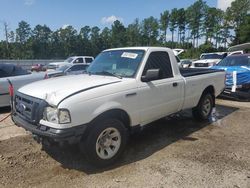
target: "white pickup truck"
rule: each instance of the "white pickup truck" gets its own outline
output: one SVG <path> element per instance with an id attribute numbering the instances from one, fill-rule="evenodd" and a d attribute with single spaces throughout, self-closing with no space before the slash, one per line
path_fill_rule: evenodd
<path id="1" fill-rule="evenodd" d="M 53 62 L 48 64 L 47 69 L 48 70 L 54 70 L 63 66 L 70 64 L 81 64 L 79 63 L 87 64 L 91 63 L 94 59 L 94 57 L 90 56 L 74 56 L 70 57 L 63 61 L 59 62 Z"/>
<path id="2" fill-rule="evenodd" d="M 239 54 L 243 54 L 243 51 L 241 50 L 242 51 L 225 52 L 220 52 L 206 53 L 202 53 L 200 56 L 200 60 L 193 61 L 190 67 L 191 68 L 211 68 L 211 67 L 216 65 L 223 59 L 228 56 Z"/>
<path id="3" fill-rule="evenodd" d="M 200 120 L 205 120 L 210 116 L 212 108 L 215 104 L 215 97 L 224 90 L 225 71 L 206 69 L 183 69 L 179 70 L 173 51 L 167 48 L 153 47 L 134 47 L 132 48 L 123 48 L 106 50 L 99 54 L 98 56 L 89 67 L 86 74 L 55 78 L 42 81 L 27 85 L 21 88 L 15 93 L 12 117 L 17 126 L 20 126 L 33 133 L 34 137 L 39 141 L 49 141 L 63 143 L 79 143 L 80 148 L 91 162 L 95 165 L 104 166 L 114 162 L 119 157 L 125 146 L 128 139 L 128 135 L 135 130 L 140 130 L 143 126 L 166 116 L 183 110 L 192 108 L 194 117 Z"/>

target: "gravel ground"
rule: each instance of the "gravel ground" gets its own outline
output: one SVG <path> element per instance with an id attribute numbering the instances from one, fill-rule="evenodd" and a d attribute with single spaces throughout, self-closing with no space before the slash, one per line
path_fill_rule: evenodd
<path id="1" fill-rule="evenodd" d="M 0 187 L 193 187 L 239 187 L 250 188 L 250 103 L 243 103 L 221 100 L 217 100 L 217 109 L 218 121 L 213 123 L 199 123 L 193 120 L 189 111 L 186 111 L 164 120 L 157 121 L 140 133 L 133 135 L 122 157 L 115 165 L 105 169 L 95 169 L 88 165 L 88 164 L 79 152 L 76 146 L 60 148 L 56 146 L 49 148 L 43 148 L 33 140 L 31 136 L 22 129 L 15 127 L 9 118 L 0 123 Z M 8 114 L 8 109 L 1 110 L 0 120 Z"/>

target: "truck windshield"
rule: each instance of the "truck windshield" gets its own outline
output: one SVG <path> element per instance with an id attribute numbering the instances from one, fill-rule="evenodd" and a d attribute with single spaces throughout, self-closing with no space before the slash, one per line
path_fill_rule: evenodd
<path id="1" fill-rule="evenodd" d="M 60 67 L 55 70 L 59 71 L 62 71 L 63 72 L 71 66 L 72 66 L 70 63 L 69 65 L 65 65 Z"/>
<path id="2" fill-rule="evenodd" d="M 73 61 L 73 58 L 70 57 L 68 58 L 63 62 L 68 62 L 69 63 Z"/>
<path id="3" fill-rule="evenodd" d="M 203 55 L 202 55 L 200 59 L 204 60 L 205 59 L 222 59 L 227 55 L 223 54 L 219 55 L 221 54 L 205 54 Z"/>
<path id="4" fill-rule="evenodd" d="M 250 66 L 250 56 L 246 56 L 248 55 L 244 56 L 229 56 L 226 58 L 220 61 L 217 65 L 218 66 Z"/>
<path id="5" fill-rule="evenodd" d="M 113 50 L 111 51 L 107 51 L 103 52 L 97 56 L 97 57 L 91 64 L 87 70 L 87 72 L 91 74 L 108 75 L 112 75 L 122 77 L 134 77 L 141 62 L 143 58 L 145 51 L 143 50 Z"/>

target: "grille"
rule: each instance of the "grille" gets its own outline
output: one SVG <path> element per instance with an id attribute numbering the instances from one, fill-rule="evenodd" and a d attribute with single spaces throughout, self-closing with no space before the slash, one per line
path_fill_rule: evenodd
<path id="1" fill-rule="evenodd" d="M 195 63 L 195 67 L 208 67 L 208 63 Z"/>
<path id="2" fill-rule="evenodd" d="M 20 117 L 33 124 L 37 123 L 42 117 L 43 108 L 42 101 L 42 100 L 19 94 L 18 93 L 15 97 L 15 110 L 16 112 Z"/>

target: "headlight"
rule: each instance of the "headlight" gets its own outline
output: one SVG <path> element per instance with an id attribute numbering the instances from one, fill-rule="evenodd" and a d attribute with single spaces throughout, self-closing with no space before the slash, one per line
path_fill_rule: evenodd
<path id="1" fill-rule="evenodd" d="M 70 123 L 71 121 L 71 119 L 69 111 L 66 109 L 59 109 L 59 123 L 61 124 Z"/>
<path id="2" fill-rule="evenodd" d="M 208 63 L 208 66 L 215 66 L 216 64 L 216 62 L 212 62 Z"/>
<path id="3" fill-rule="evenodd" d="M 46 107 L 44 111 L 44 119 L 50 122 L 54 123 L 58 123 L 58 109 L 56 108 L 50 107 Z"/>
<path id="4" fill-rule="evenodd" d="M 63 124 L 72 122 L 71 121 L 70 114 L 68 110 L 66 109 L 59 109 L 51 107 L 46 107 L 44 111 L 44 119 L 49 122 Z"/>

